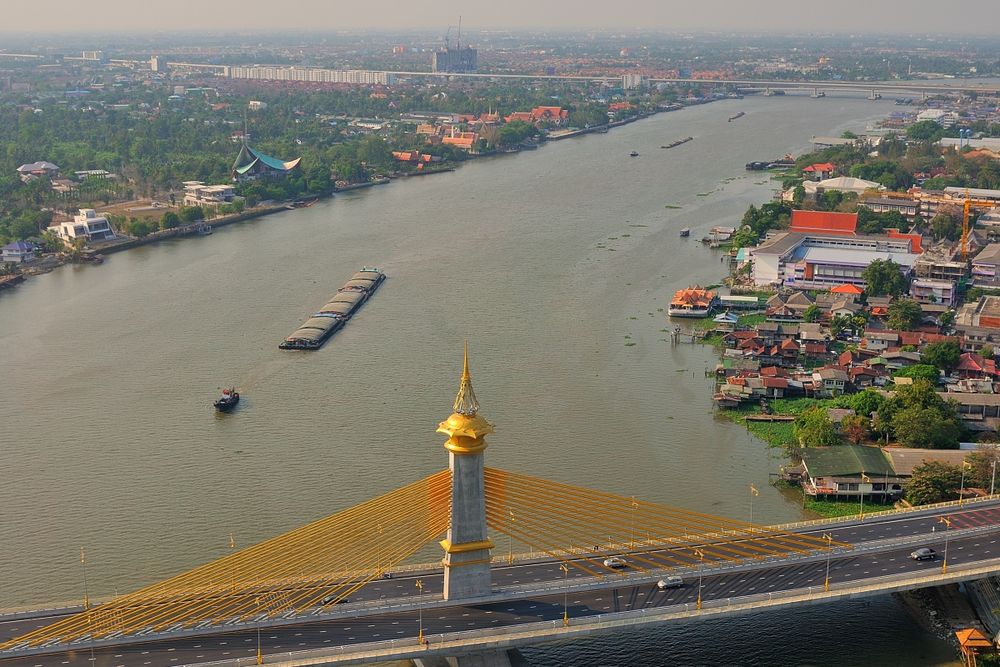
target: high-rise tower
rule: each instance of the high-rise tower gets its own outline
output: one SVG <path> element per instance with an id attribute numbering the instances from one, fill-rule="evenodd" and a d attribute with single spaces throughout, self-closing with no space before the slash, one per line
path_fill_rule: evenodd
<path id="1" fill-rule="evenodd" d="M 453 599 L 483 596 L 491 593 L 490 549 L 494 546 L 487 533 L 485 501 L 484 464 L 485 436 L 493 431 L 493 426 L 478 414 L 479 406 L 473 390 L 468 363 L 468 350 L 466 344 L 463 373 L 459 390 L 453 406 L 453 414 L 438 426 L 437 432 L 450 436 L 444 445 L 449 452 L 449 466 L 452 473 L 451 520 L 446 539 L 440 542 L 444 550 L 444 599 Z"/>

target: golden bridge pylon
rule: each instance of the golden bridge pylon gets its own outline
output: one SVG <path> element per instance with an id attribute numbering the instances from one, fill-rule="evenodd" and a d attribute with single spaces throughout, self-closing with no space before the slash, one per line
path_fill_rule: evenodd
<path id="1" fill-rule="evenodd" d="M 127 640 L 162 632 L 189 631 L 218 632 L 220 628 L 311 612 L 344 600 L 438 539 L 444 549 L 445 599 L 490 595 L 490 566 L 506 559 L 493 556 L 490 530 L 599 578 L 617 571 L 604 563 L 609 556 L 626 557 L 631 571 L 651 573 L 714 562 L 746 561 L 811 554 L 849 546 L 821 538 L 779 530 L 483 466 L 486 436 L 494 427 L 478 414 L 479 405 L 472 388 L 467 351 L 461 384 L 451 415 L 437 430 L 448 435 L 449 469 L 266 541 L 68 617 L 0 645 L 0 650 L 59 646 L 78 640 Z"/>

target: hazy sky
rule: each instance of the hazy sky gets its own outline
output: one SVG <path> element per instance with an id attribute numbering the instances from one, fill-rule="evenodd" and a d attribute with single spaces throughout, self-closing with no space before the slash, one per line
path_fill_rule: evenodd
<path id="1" fill-rule="evenodd" d="M 136 30 L 152 31 L 190 28 L 199 30 L 248 29 L 427 28 L 443 30 L 462 13 L 464 26 L 471 30 L 494 28 L 583 28 L 683 30 L 694 29 L 800 30 L 805 31 L 995 33 L 1000 21 L 1000 0 L 954 0 L 944 3 L 927 0 L 835 0 L 831 2 L 808 2 L 804 0 L 557 0 L 504 0 L 500 2 L 461 2 L 453 0 L 103 0 L 47 0 L 38 3 L 19 0 L 0 0 L 0 32 L 51 30 L 71 31 Z"/>

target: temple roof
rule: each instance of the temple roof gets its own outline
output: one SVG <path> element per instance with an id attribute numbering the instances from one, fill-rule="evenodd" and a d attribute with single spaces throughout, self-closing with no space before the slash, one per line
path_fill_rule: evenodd
<path id="1" fill-rule="evenodd" d="M 259 152 L 253 149 L 244 143 L 234 163 L 233 170 L 238 174 L 242 175 L 247 173 L 253 169 L 259 162 L 267 167 L 276 171 L 287 172 L 295 168 L 301 160 L 301 157 L 290 161 L 284 161 Z"/>

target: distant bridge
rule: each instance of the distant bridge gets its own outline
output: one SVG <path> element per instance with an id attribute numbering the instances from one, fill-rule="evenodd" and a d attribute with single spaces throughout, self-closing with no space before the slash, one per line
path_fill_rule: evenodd
<path id="1" fill-rule="evenodd" d="M 453 414 L 437 428 L 448 437 L 449 469 L 333 515 L 127 595 L 84 608 L 30 611 L 0 617 L 0 664 L 166 666 L 179 664 L 349 664 L 416 657 L 428 664 L 441 655 L 466 659 L 477 665 L 509 666 L 505 649 L 632 627 L 741 614 L 775 607 L 811 604 L 984 577 L 1000 572 L 1000 496 L 840 519 L 766 527 L 484 467 L 485 437 L 494 427 L 479 415 L 467 362 Z M 441 565 L 407 566 L 401 563 L 430 542 L 443 536 Z M 935 560 L 915 563 L 907 556 L 913 549 L 931 546 L 941 555 Z M 513 540 L 537 548 L 538 554 L 514 556 Z M 660 587 L 656 581 L 669 575 L 682 578 L 678 586 Z M 490 537 L 507 537 L 507 552 Z"/>
<path id="2" fill-rule="evenodd" d="M 670 83 L 707 85 L 718 84 L 765 90 L 800 89 L 812 89 L 818 91 L 832 90 L 906 92 L 926 94 L 971 93 L 994 95 L 1000 94 L 1000 88 L 994 84 L 951 83 L 932 83 L 926 80 L 882 82 L 866 81 L 804 80 L 724 79 L 667 78 L 650 78 L 650 83 Z M 620 81 L 623 75 L 582 75 L 491 73 L 459 73 L 412 71 L 388 71 L 386 73 L 401 76 L 415 76 L 445 78 L 466 78 L 582 81 L 603 83 Z"/>

